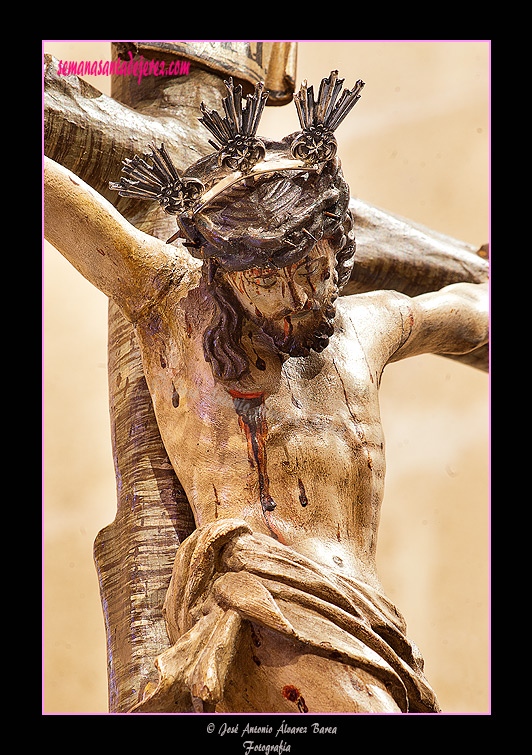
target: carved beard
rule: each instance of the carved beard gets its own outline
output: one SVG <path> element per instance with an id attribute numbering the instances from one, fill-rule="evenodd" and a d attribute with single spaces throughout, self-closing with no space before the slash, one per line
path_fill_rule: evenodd
<path id="1" fill-rule="evenodd" d="M 312 350 L 320 352 L 326 348 L 333 333 L 336 310 L 334 303 L 338 297 L 339 290 L 336 273 L 332 289 L 325 303 L 317 310 L 311 311 L 303 318 L 295 318 L 293 323 L 289 317 L 279 321 L 270 320 L 259 313 L 253 314 L 244 310 L 236 298 L 231 286 L 221 280 L 214 282 L 204 269 L 202 273 L 202 284 L 213 299 L 214 307 L 211 321 L 203 333 L 203 348 L 205 360 L 210 364 L 215 378 L 222 380 L 237 380 L 249 369 L 249 359 L 241 343 L 242 330 L 244 317 L 250 318 L 272 341 L 278 352 L 290 356 L 308 356 Z"/>
<path id="2" fill-rule="evenodd" d="M 265 318 L 259 318 L 258 323 L 265 334 L 272 339 L 276 348 L 279 352 L 292 357 L 308 356 L 311 351 L 321 352 L 328 346 L 330 338 L 334 332 L 334 323 L 336 312 L 335 302 L 338 296 L 338 287 L 330 295 L 325 304 L 318 311 L 310 311 L 306 316 L 293 319 L 288 315 L 283 321 L 275 321 Z"/>

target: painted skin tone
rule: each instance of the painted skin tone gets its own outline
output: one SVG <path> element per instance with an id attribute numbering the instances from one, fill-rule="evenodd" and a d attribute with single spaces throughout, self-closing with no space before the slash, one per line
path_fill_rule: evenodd
<path id="1" fill-rule="evenodd" d="M 276 325 L 279 336 L 285 335 L 291 324 L 298 330 L 311 328 L 314 319 L 311 313 L 321 308 L 333 289 L 333 280 L 334 260 L 331 256 L 330 248 L 316 247 L 305 258 L 290 266 L 280 269 L 268 269 L 255 268 L 246 271 L 226 274 L 227 279 L 249 319 L 256 321 L 257 311 Z"/>
<path id="2" fill-rule="evenodd" d="M 256 270 L 224 274 L 246 314 L 241 341 L 249 359 L 250 369 L 239 381 L 216 381 L 202 351 L 202 335 L 210 321 L 211 309 L 208 292 L 200 287 L 200 267 L 182 248 L 169 246 L 132 228 L 107 202 L 67 171 L 46 161 L 45 180 L 49 198 L 45 220 L 46 236 L 88 280 L 114 299 L 134 325 L 141 349 L 144 368 L 162 438 L 177 475 L 186 492 L 198 526 L 222 518 L 238 517 L 247 520 L 254 530 L 275 538 L 315 561 L 381 589 L 375 569 L 376 542 L 385 471 L 384 439 L 380 420 L 378 394 L 382 372 L 389 362 L 424 353 L 466 353 L 488 341 L 488 285 L 459 283 L 413 299 L 389 290 L 343 297 L 336 301 L 335 331 L 323 352 L 290 358 L 278 350 L 257 323 L 266 316 L 281 341 L 289 331 L 302 338 L 313 331 L 335 288 L 334 255 L 327 242 L 318 244 L 305 260 L 280 271 Z M 357 691 L 342 664 L 333 664 L 339 699 L 331 694 L 331 711 L 389 712 L 397 709 L 378 680 L 364 680 Z M 235 408 L 234 395 L 258 398 L 265 422 L 260 431 L 262 447 L 267 453 L 267 494 L 276 505 L 269 510 L 261 506 L 261 484 L 257 464 L 251 466 L 253 452 L 250 435 Z M 301 673 L 325 673 L 324 660 L 308 655 L 298 661 Z M 97 218 L 89 236 L 77 232 L 79 216 Z M 289 682 L 278 668 L 267 682 L 279 689 Z M 267 641 L 260 652 L 267 653 Z"/>

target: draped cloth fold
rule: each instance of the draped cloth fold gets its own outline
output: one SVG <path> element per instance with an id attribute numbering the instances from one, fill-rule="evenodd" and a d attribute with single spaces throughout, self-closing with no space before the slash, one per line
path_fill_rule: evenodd
<path id="1" fill-rule="evenodd" d="M 267 536 L 253 533 L 249 525 L 241 519 L 222 519 L 199 528 L 179 546 L 164 607 L 164 614 L 171 647 L 156 659 L 160 682 L 130 712 L 184 712 L 213 710 L 223 698 L 225 679 L 235 660 L 244 622 L 251 622 L 289 638 L 301 650 L 366 671 L 382 681 L 402 712 L 435 713 L 440 710 L 434 694 L 423 675 L 423 661 L 417 649 L 406 637 L 404 620 L 387 598 L 369 585 L 352 578 L 344 577 Z"/>

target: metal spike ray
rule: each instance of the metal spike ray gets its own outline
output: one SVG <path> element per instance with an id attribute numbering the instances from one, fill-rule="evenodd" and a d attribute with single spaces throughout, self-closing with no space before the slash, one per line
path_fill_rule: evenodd
<path id="1" fill-rule="evenodd" d="M 305 80 L 301 85 L 299 93 L 294 96 L 294 101 L 298 115 L 301 127 L 305 130 L 312 125 L 313 117 L 313 88 L 307 89 L 307 83 Z"/>
<path id="2" fill-rule="evenodd" d="M 360 93 L 365 84 L 362 80 L 358 80 L 351 90 L 344 90 L 339 102 L 335 106 L 333 110 L 328 115 L 325 124 L 330 130 L 334 131 L 346 117 L 356 103 L 360 98 Z"/>
<path id="3" fill-rule="evenodd" d="M 160 181 L 151 168 L 143 159 L 136 155 L 131 159 L 124 160 L 122 171 L 124 175 L 119 182 L 110 183 L 110 188 L 119 192 L 120 196 L 136 198 L 158 198 L 161 189 L 161 185 Z"/>
<path id="4" fill-rule="evenodd" d="M 256 86 L 254 96 L 248 95 L 246 101 L 247 103 L 244 115 L 245 117 L 245 124 L 246 134 L 252 137 L 255 137 L 265 105 L 269 95 L 264 90 L 264 84 L 260 81 Z"/>
<path id="5" fill-rule="evenodd" d="M 231 133 L 232 138 L 233 137 L 240 133 L 242 128 L 242 91 L 240 85 L 235 88 L 233 87 L 232 78 L 229 86 L 228 82 L 224 82 L 229 92 L 228 96 L 223 98 L 222 102 L 226 116 L 226 121 Z"/>
<path id="6" fill-rule="evenodd" d="M 332 71 L 328 79 L 324 78 L 321 82 L 318 97 L 318 101 L 314 107 L 315 115 L 315 122 L 327 124 L 328 118 L 333 108 L 339 93 L 341 91 L 344 80 L 338 80 L 338 71 Z"/>
<path id="7" fill-rule="evenodd" d="M 150 144 L 150 147 L 154 161 L 160 169 L 161 175 L 167 182 L 180 180 L 180 177 L 167 152 L 163 143 L 159 149 L 154 145 Z"/>
<path id="8" fill-rule="evenodd" d="M 311 126 L 323 125 L 331 131 L 335 130 L 347 115 L 360 97 L 360 92 L 364 85 L 363 80 L 358 80 L 351 90 L 345 89 L 339 101 L 337 101 L 345 79 L 338 79 L 338 71 L 332 71 L 328 78 L 324 78 L 321 82 L 317 102 L 314 98 L 313 86 L 308 87 L 306 81 L 302 84 L 299 93 L 294 98 L 302 130 L 308 130 Z"/>

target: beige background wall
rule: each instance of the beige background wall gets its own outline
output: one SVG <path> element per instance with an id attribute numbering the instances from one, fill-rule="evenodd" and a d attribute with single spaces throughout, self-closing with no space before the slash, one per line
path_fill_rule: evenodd
<path id="1" fill-rule="evenodd" d="M 387 367 L 381 390 L 382 417 L 387 443 L 387 482 L 379 541 L 379 564 L 383 583 L 407 621 L 411 637 L 424 653 L 427 674 L 446 713 L 482 714 L 490 711 L 489 676 L 489 584 L 488 375 L 439 357 L 425 356 Z M 106 713 L 107 701 L 105 634 L 91 547 L 98 531 L 115 517 L 115 491 L 107 403 L 107 300 L 46 243 L 44 247 L 44 593 L 43 626 L 45 713 Z M 316 84 L 335 67 L 351 86 L 358 77 L 367 81 L 359 104 L 337 132 L 343 167 L 353 195 L 478 246 L 489 240 L 489 42 L 328 41 L 299 43 L 297 80 Z M 44 50 L 63 60 L 110 60 L 110 43 L 55 42 L 45 43 Z M 281 137 L 299 128 L 294 105 L 266 109 L 259 131 L 266 136 Z M 109 79 L 89 78 L 102 92 L 109 93 Z"/>

